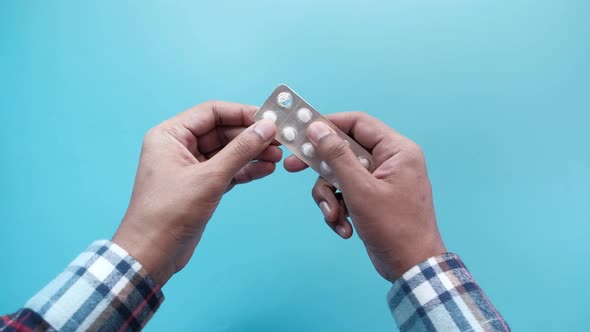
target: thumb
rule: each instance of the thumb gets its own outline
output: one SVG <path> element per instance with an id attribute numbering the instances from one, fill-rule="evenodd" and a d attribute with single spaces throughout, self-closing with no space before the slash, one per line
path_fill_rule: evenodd
<path id="1" fill-rule="evenodd" d="M 214 156 L 209 161 L 215 168 L 223 169 L 229 178 L 233 177 L 239 170 L 251 161 L 265 149 L 269 146 L 275 136 L 276 130 L 275 123 L 271 120 L 261 120 L 248 128 L 230 142 Z"/>
<path id="2" fill-rule="evenodd" d="M 370 174 L 361 164 L 346 142 L 329 126 L 325 123 L 317 121 L 311 124 L 308 128 L 308 136 L 311 142 L 315 146 L 318 156 L 329 165 L 341 187 L 346 191 L 348 187 L 353 188 L 366 182 L 367 178 Z"/>

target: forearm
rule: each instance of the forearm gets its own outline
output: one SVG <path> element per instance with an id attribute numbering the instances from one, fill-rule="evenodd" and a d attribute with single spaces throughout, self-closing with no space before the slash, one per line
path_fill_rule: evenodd
<path id="1" fill-rule="evenodd" d="M 147 273 L 139 263 L 120 247 L 110 241 L 97 241 L 81 254 L 56 278 L 26 303 L 25 307 L 13 315 L 2 317 L 0 324 L 0 330 L 15 331 L 52 331 L 56 330 L 75 331 L 82 331 L 106 329 L 116 331 L 139 330 L 147 323 L 164 299 L 160 287 Z"/>
<path id="2" fill-rule="evenodd" d="M 389 306 L 398 326 L 401 331 L 511 331 L 506 322 L 487 297 L 458 257 L 454 254 L 446 253 L 429 259 L 413 267 L 395 281 L 392 288 L 387 297 Z"/>

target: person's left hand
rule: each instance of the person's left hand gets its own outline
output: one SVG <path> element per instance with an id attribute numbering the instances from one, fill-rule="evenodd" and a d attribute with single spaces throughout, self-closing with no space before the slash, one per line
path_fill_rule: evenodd
<path id="1" fill-rule="evenodd" d="M 151 129 L 145 137 L 130 205 L 120 226 L 113 238 L 113 242 L 125 249 L 162 285 L 174 274 L 187 264 L 195 249 L 209 220 L 220 201 L 223 194 L 238 184 L 244 183 L 267 176 L 275 170 L 275 163 L 282 159 L 282 151 L 273 139 L 277 128 L 272 121 L 264 120 L 254 124 L 253 115 L 258 107 L 224 102 L 208 102 L 190 109 Z"/>

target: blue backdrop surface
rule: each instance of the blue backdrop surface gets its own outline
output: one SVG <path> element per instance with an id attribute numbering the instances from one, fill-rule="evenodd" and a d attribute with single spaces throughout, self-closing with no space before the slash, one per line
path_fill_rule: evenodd
<path id="1" fill-rule="evenodd" d="M 586 1 L 515 0 L 511 1 L 150 1 L 4 1 L 0 2 L 0 220 L 2 268 L 0 275 L 0 313 L 15 311 L 93 240 L 111 237 L 125 211 L 130 194 L 143 135 L 151 127 L 189 106 L 214 98 L 260 105 L 277 84 L 286 82 L 323 113 L 364 109 L 419 143 L 424 148 L 434 189 L 438 220 L 447 246 L 461 257 L 515 331 L 583 330 L 586 323 L 588 290 L 590 154 L 590 3 Z M 224 198 L 190 264 L 164 288 L 167 299 L 146 330 L 151 331 L 390 331 L 394 325 L 384 301 L 389 286 L 374 271 L 358 238 L 343 242 L 327 228 L 309 193 L 316 176 L 310 171 L 290 175 L 280 168 L 273 176 L 233 191 Z"/>

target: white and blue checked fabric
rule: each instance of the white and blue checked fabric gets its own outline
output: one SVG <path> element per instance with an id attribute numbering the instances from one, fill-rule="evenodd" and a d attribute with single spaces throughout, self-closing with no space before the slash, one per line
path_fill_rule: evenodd
<path id="1" fill-rule="evenodd" d="M 160 287 L 126 251 L 110 241 L 97 241 L 81 254 L 55 279 L 29 301 L 24 308 L 14 314 L 0 317 L 0 331 L 139 331 L 147 323 L 164 299 Z M 388 303 L 400 331 L 511 331 L 507 324 L 474 280 L 459 258 L 455 254 L 447 253 L 429 259 L 415 266 L 396 281 L 388 295 Z"/>
<path id="2" fill-rule="evenodd" d="M 83 252 L 55 279 L 24 305 L 38 314 L 54 329 L 60 331 L 137 331 L 143 327 L 160 305 L 164 298 L 159 286 L 127 252 L 112 242 L 102 240 L 94 242 L 87 250 Z"/>
<path id="3" fill-rule="evenodd" d="M 439 256 L 433 257 L 415 266 L 405 273 L 394 284 L 388 295 L 388 304 L 397 323 L 400 331 L 510 331 L 508 325 L 489 300 L 458 257 L 454 254 L 446 253 Z"/>

